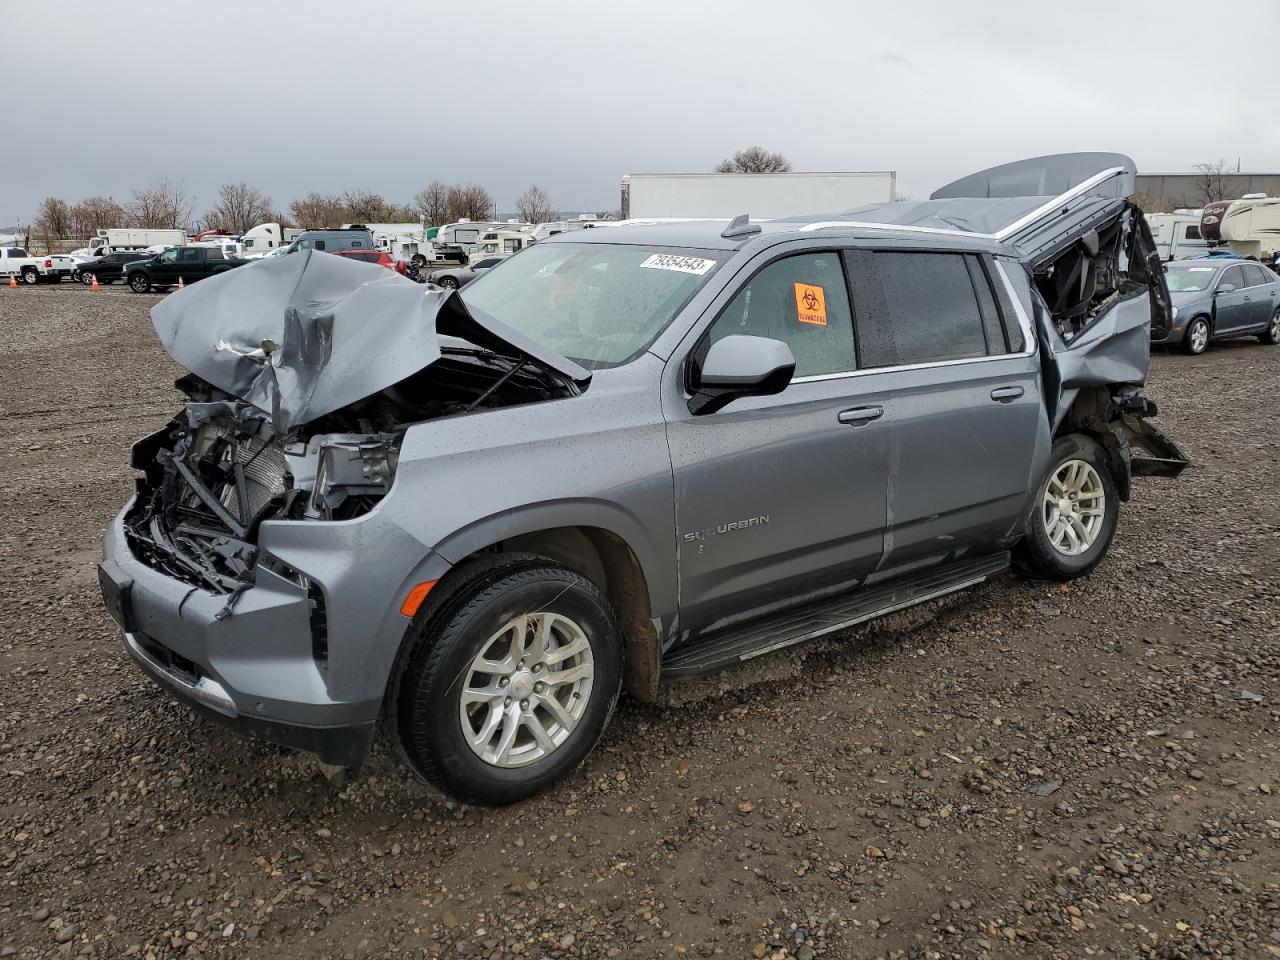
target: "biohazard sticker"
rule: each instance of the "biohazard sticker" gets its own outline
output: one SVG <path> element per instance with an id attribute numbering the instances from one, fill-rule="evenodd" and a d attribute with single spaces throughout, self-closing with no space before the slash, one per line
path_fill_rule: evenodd
<path id="1" fill-rule="evenodd" d="M 803 283 L 794 283 L 794 291 L 798 322 L 820 326 L 827 326 L 827 317 L 825 303 L 825 292 L 821 286 Z"/>
<path id="2" fill-rule="evenodd" d="M 653 254 L 640 264 L 640 268 L 660 269 L 693 274 L 701 276 L 707 273 L 715 264 L 715 260 L 694 257 L 662 254 Z"/>

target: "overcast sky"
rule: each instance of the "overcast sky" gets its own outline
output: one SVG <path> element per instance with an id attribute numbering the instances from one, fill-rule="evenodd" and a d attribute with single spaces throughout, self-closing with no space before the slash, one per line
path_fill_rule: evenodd
<path id="1" fill-rule="evenodd" d="M 1131 154 L 1142 171 L 1179 171 L 1222 156 L 1255 171 L 1280 171 L 1280 91 L 1275 82 L 1277 8 L 1274 0 L 1236 0 L 1227 16 L 1202 2 L 1017 2 L 759 0 L 544 0 L 419 3 L 312 0 L 219 0 L 208 3 L 5 0 L 0 32 L 6 107 L 0 143 L 0 223 L 29 220 L 44 195 L 129 197 L 131 189 L 163 175 L 182 182 L 202 212 L 222 182 L 246 180 L 268 193 L 282 210 L 296 195 L 363 187 L 404 202 L 431 179 L 478 182 L 491 191 L 504 211 L 530 182 L 542 185 L 561 209 L 615 209 L 623 173 L 705 171 L 738 148 L 755 143 L 786 154 L 796 170 L 897 170 L 900 190 L 921 197 L 949 179 L 1000 162 L 1050 152 L 1108 149 Z"/>

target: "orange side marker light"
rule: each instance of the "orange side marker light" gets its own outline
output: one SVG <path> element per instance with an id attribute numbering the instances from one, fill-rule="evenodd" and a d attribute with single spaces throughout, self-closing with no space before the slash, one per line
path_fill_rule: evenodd
<path id="1" fill-rule="evenodd" d="M 403 616 L 410 618 L 414 617 L 421 605 L 438 581 L 427 581 L 418 584 L 411 589 L 400 607 L 400 611 Z"/>

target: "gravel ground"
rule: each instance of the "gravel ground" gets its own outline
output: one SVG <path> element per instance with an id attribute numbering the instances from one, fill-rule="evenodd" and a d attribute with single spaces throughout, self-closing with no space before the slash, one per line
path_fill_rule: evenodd
<path id="1" fill-rule="evenodd" d="M 67 287 L 0 290 L 0 406 L 11 448 L 0 469 L 7 500 L 0 546 L 0 957 L 632 957 L 827 958 L 1280 956 L 1280 573 L 1280 455 L 1275 418 L 1280 352 L 1246 341 L 1216 346 L 1202 358 L 1157 357 L 1149 391 L 1196 464 L 1179 481 L 1139 480 L 1109 558 L 1090 578 L 1065 586 L 1009 579 L 843 639 L 672 690 L 660 707 L 623 703 L 600 750 L 560 788 L 499 812 L 458 807 L 413 780 L 384 749 L 345 790 L 331 788 L 308 757 L 233 736 L 169 701 L 128 662 L 97 596 L 94 566 L 103 529 L 130 489 L 127 447 L 177 409 L 176 368 L 162 353 L 145 312 L 157 297 Z"/>

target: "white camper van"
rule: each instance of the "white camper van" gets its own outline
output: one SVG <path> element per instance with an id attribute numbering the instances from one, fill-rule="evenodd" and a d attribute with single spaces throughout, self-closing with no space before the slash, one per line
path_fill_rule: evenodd
<path id="1" fill-rule="evenodd" d="M 275 222 L 260 224 L 245 232 L 240 239 L 243 249 L 243 254 L 246 259 L 254 259 L 271 254 L 276 250 L 286 246 L 302 233 L 302 229 L 287 227 Z"/>
<path id="2" fill-rule="evenodd" d="M 1171 214 L 1150 214 L 1146 218 L 1162 260 L 1167 261 L 1200 256 L 1208 252 L 1209 246 L 1202 236 L 1200 227 L 1202 210 L 1180 209 Z"/>
<path id="3" fill-rule="evenodd" d="M 510 255 L 518 252 L 536 241 L 534 225 L 522 224 L 515 228 L 500 228 L 483 232 L 478 246 L 470 255 L 469 262 L 474 263 L 480 259 L 501 255 Z"/>

